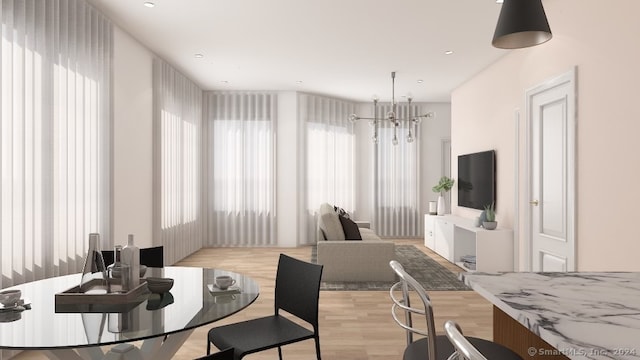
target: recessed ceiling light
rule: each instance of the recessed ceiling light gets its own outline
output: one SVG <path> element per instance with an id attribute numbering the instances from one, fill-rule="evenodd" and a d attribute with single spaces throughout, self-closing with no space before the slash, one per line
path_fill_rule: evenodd
<path id="1" fill-rule="evenodd" d="M 151 8 L 155 7 L 155 3 L 148 1 L 146 3 L 145 1 L 143 5 L 146 7 Z"/>
<path id="2" fill-rule="evenodd" d="M 196 53 L 194 56 L 196 57 L 194 58 L 203 58 L 204 56 L 204 55 L 200 53 Z"/>
<path id="3" fill-rule="evenodd" d="M 227 84 L 230 82 L 226 80 L 224 80 L 220 82 L 223 82 L 221 83 Z"/>
<path id="4" fill-rule="evenodd" d="M 445 55 L 450 55 L 454 53 L 453 51 L 449 50 L 447 51 L 445 51 Z"/>
<path id="5" fill-rule="evenodd" d="M 423 83 L 423 80 L 422 79 L 418 79 L 417 82 L 418 83 Z"/>

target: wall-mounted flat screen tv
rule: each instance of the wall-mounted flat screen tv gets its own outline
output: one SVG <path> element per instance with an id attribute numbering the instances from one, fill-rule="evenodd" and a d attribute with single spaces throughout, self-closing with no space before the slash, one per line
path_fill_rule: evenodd
<path id="1" fill-rule="evenodd" d="M 458 206 L 466 207 L 475 209 L 484 210 L 484 207 L 496 202 L 496 161 L 495 150 L 468 154 L 458 156 Z"/>

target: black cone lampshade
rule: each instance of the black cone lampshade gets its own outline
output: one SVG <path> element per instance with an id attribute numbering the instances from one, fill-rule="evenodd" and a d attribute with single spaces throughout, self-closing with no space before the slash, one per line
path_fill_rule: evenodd
<path id="1" fill-rule="evenodd" d="M 492 43 L 494 47 L 506 49 L 513 49 L 533 46 L 544 43 L 552 38 L 552 34 L 543 7 L 541 0 L 504 0 L 495 31 Z"/>

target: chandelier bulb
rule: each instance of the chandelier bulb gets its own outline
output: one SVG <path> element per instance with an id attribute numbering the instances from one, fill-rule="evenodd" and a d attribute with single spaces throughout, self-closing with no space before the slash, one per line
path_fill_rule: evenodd
<path id="1" fill-rule="evenodd" d="M 378 138 L 377 135 L 375 135 L 372 137 L 372 141 L 374 145 L 375 143 L 377 146 L 378 142 Z"/>
<path id="2" fill-rule="evenodd" d="M 414 138 L 410 130 L 406 138 L 406 140 L 408 143 L 412 143 L 414 140 Z"/>
<path id="3" fill-rule="evenodd" d="M 392 140 L 392 144 L 394 145 L 398 145 L 398 140 L 397 136 L 394 135 L 393 139 Z"/>
<path id="4" fill-rule="evenodd" d="M 419 125 L 421 123 L 422 119 L 421 117 L 416 117 L 412 119 L 413 123 L 416 123 L 414 124 Z"/>
<path id="5" fill-rule="evenodd" d="M 393 111 L 389 111 L 387 114 L 387 119 L 389 120 L 393 120 L 391 121 L 395 120 L 396 117 L 394 112 Z"/>
<path id="6" fill-rule="evenodd" d="M 355 114 L 351 114 L 349 117 L 349 121 L 353 123 L 354 123 L 359 119 L 357 115 Z"/>

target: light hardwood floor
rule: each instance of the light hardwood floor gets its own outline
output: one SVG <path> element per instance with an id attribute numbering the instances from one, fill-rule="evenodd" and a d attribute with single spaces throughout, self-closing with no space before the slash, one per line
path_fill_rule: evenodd
<path id="1" fill-rule="evenodd" d="M 320 295 L 320 340 L 323 359 L 401 359 L 406 340 L 404 333 L 390 317 L 390 302 L 388 291 L 322 291 Z M 182 266 L 214 267 L 247 274 L 260 282 L 261 296 L 248 308 L 215 324 L 220 325 L 267 315 L 273 313 L 274 285 L 278 257 L 281 252 L 303 260 L 310 260 L 311 247 L 293 248 L 204 248 L 175 265 Z M 473 291 L 431 291 L 430 295 L 434 308 L 437 332 L 442 333 L 445 320 L 454 319 L 459 323 L 465 334 L 490 339 L 492 335 L 492 305 Z M 173 358 L 181 360 L 193 359 L 206 354 L 206 337 L 209 327 L 203 327 L 196 330 Z M 288 360 L 299 359 L 315 359 L 313 340 L 283 347 L 283 357 Z M 462 271 L 457 267 L 424 247 L 421 240 L 394 240 L 398 244 L 413 244 L 453 272 Z M 247 356 L 246 359 L 278 359 L 277 351 L 273 350 Z M 47 359 L 44 355 L 33 351 L 20 354 L 16 359 Z"/>

